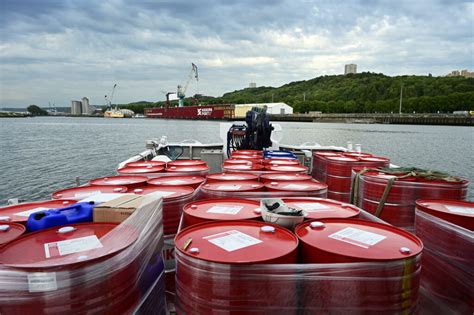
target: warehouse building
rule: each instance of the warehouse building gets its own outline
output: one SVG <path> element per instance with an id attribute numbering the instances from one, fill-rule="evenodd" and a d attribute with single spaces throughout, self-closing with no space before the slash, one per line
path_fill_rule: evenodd
<path id="1" fill-rule="evenodd" d="M 267 105 L 267 113 L 271 115 L 282 115 L 293 114 L 293 108 L 285 103 L 281 102 L 277 103 L 267 103 L 245 104 L 235 104 L 235 118 L 241 118 L 245 117 L 246 113 L 254 107 L 262 108 Z"/>

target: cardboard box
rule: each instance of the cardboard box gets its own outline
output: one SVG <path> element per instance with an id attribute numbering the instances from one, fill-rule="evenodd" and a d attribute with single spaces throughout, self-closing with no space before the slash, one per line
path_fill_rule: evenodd
<path id="1" fill-rule="evenodd" d="M 142 203 L 145 199 L 144 195 L 127 194 L 123 194 L 123 196 L 117 198 L 101 204 L 95 207 L 93 211 L 93 222 L 115 222 L 120 223 L 127 219 Z"/>

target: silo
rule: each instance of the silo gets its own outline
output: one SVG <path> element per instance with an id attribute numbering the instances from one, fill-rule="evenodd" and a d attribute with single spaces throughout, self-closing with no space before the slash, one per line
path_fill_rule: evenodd
<path id="1" fill-rule="evenodd" d="M 91 112 L 89 104 L 89 99 L 87 97 L 83 97 L 82 100 L 82 115 L 87 115 L 91 114 Z"/>
<path id="2" fill-rule="evenodd" d="M 81 101 L 71 101 L 71 115 L 81 115 L 82 113 L 82 105 Z"/>

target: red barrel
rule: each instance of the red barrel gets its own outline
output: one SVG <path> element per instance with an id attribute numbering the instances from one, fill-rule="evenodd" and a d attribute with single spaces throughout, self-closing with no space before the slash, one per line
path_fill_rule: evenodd
<path id="1" fill-rule="evenodd" d="M 107 177 L 104 177 L 91 180 L 89 182 L 90 185 L 107 185 L 124 186 L 128 188 L 128 189 L 132 189 L 140 187 L 146 185 L 148 178 L 145 176 L 111 176 Z"/>
<path id="2" fill-rule="evenodd" d="M 304 195 L 310 197 L 319 197 L 323 198 L 326 197 L 327 189 L 327 185 L 316 181 L 296 181 L 290 182 L 285 181 L 281 182 L 270 182 L 265 184 L 266 190 L 272 192 L 292 193 L 296 193 L 299 195 Z"/>
<path id="3" fill-rule="evenodd" d="M 21 223 L 25 223 L 31 213 L 37 212 L 49 209 L 53 209 L 65 207 L 76 203 L 76 200 L 49 200 L 45 201 L 31 202 L 17 204 L 4 207 L 0 207 L 0 221 L 16 222 Z"/>
<path id="4" fill-rule="evenodd" d="M 209 183 L 204 184 L 201 188 L 202 198 L 227 198 L 238 197 L 242 193 L 248 193 L 259 192 L 263 191 L 264 184 L 256 181 L 227 181 L 223 182 L 219 182 Z"/>
<path id="5" fill-rule="evenodd" d="M 351 198 L 351 194 L 349 193 L 342 193 L 330 191 L 328 190 L 327 194 L 327 198 L 330 199 L 342 202 L 349 203 Z"/>
<path id="6" fill-rule="evenodd" d="M 148 181 L 147 183 L 151 185 L 162 186 L 190 186 L 195 189 L 196 189 L 205 181 L 205 177 L 195 176 L 168 176 L 166 177 L 160 177 L 149 180 Z"/>
<path id="7" fill-rule="evenodd" d="M 5 244 L 14 240 L 21 236 L 25 231 L 26 229 L 24 225 L 18 223 L 6 222 L 0 222 L 0 247 Z"/>
<path id="8" fill-rule="evenodd" d="M 291 309 L 296 307 L 295 291 L 296 286 L 294 281 L 274 281 L 272 277 L 265 275 L 273 271 L 265 269 L 256 269 L 255 264 L 296 264 L 298 240 L 291 232 L 279 226 L 255 221 L 247 221 L 232 221 L 205 223 L 191 226 L 179 232 L 175 239 L 176 249 L 176 290 L 180 314 L 220 314 L 224 312 L 228 314 L 246 314 L 267 307 L 274 309 Z"/>
<path id="9" fill-rule="evenodd" d="M 218 173 L 210 174 L 207 176 L 206 181 L 208 183 L 214 182 L 231 181 L 258 181 L 259 177 L 258 175 L 249 173 L 239 173 L 233 172 L 229 173 L 221 172 L 223 173 Z"/>
<path id="10" fill-rule="evenodd" d="M 269 174 L 264 174 L 260 176 L 260 180 L 264 183 L 272 182 L 299 181 L 309 181 L 313 178 L 308 174 L 298 173 L 271 173 Z"/>
<path id="11" fill-rule="evenodd" d="M 225 159 L 224 161 L 224 165 L 236 165 L 234 164 L 243 165 L 250 165 L 254 164 L 252 162 L 247 160 L 233 159 Z"/>
<path id="12" fill-rule="evenodd" d="M 141 168 L 150 166 L 152 167 L 156 166 L 160 166 L 165 167 L 166 163 L 162 161 L 155 161 L 151 160 L 153 161 L 144 161 L 130 162 L 125 164 L 125 167 L 137 167 Z"/>
<path id="13" fill-rule="evenodd" d="M 298 165 L 269 165 L 265 166 L 266 171 L 267 170 L 280 173 L 288 173 L 286 172 L 295 173 L 307 173 L 308 169 L 306 166 Z"/>
<path id="14" fill-rule="evenodd" d="M 299 161 L 298 160 L 290 159 L 275 159 L 271 158 L 273 159 L 267 159 L 263 160 L 263 164 L 266 165 L 280 166 L 291 165 L 300 165 Z"/>
<path id="15" fill-rule="evenodd" d="M 261 164 L 263 159 L 261 156 L 245 155 L 234 155 L 233 154 L 232 159 L 241 160 L 245 160 L 251 162 L 255 164 Z"/>
<path id="16" fill-rule="evenodd" d="M 439 298 L 450 307 L 453 313 L 460 314 L 472 314 L 474 310 L 474 279 L 472 275 L 472 267 L 474 263 L 474 243 L 473 236 L 474 202 L 447 200 L 418 200 L 416 208 L 416 235 L 422 239 L 424 245 L 422 283 L 429 293 Z"/>
<path id="17" fill-rule="evenodd" d="M 360 158 L 363 157 L 370 157 L 373 155 L 369 153 L 355 152 L 345 152 L 341 154 L 345 155 L 344 156 Z"/>
<path id="18" fill-rule="evenodd" d="M 164 234 L 169 235 L 176 234 L 179 224 L 183 207 L 186 203 L 190 202 L 193 198 L 194 189 L 189 186 L 160 186 L 151 185 L 132 191 L 136 194 L 158 194 L 163 197 L 163 218 Z"/>
<path id="19" fill-rule="evenodd" d="M 332 200 L 328 199 L 318 198 L 283 198 L 283 202 L 291 208 L 300 209 L 306 212 L 305 219 L 314 220 L 314 219 L 337 218 L 357 218 L 360 213 L 360 209 L 353 205 Z"/>
<path id="20" fill-rule="evenodd" d="M 179 167 L 186 166 L 199 166 L 201 165 L 206 166 L 206 162 L 202 160 L 175 160 L 167 163 L 167 167 L 175 166 Z"/>
<path id="21" fill-rule="evenodd" d="M 82 223 L 60 228 L 53 228 L 31 233 L 8 243 L 0 249 L 0 263 L 12 273 L 12 281 L 18 282 L 6 292 L 0 292 L 1 297 L 10 295 L 13 299 L 3 301 L 0 309 L 7 314 L 63 314 L 70 313 L 73 306 L 75 313 L 121 314 L 126 312 L 139 301 L 140 293 L 138 286 L 139 266 L 136 260 L 127 260 L 123 257 L 115 258 L 123 251 L 137 240 L 138 232 L 130 226 L 122 226 L 115 234 L 113 230 L 118 225 L 109 223 Z"/>
<path id="22" fill-rule="evenodd" d="M 258 164 L 253 163 L 251 164 L 224 164 L 223 167 L 223 171 L 230 172 L 241 172 L 248 171 L 253 172 L 251 171 L 256 171 L 258 172 L 263 170 L 264 169 L 264 165 Z"/>
<path id="23" fill-rule="evenodd" d="M 122 168 L 117 170 L 117 172 L 121 175 L 141 175 L 149 177 L 147 178 L 152 178 L 157 176 L 164 171 L 164 166 L 160 165 L 147 165 L 149 166 L 137 167 L 130 167 L 126 166 Z"/>
<path id="24" fill-rule="evenodd" d="M 60 190 L 53 193 L 52 196 L 53 199 L 62 199 L 81 200 L 86 198 L 92 195 L 100 193 L 123 193 L 127 192 L 127 187 L 123 186 L 105 185 L 93 185 L 89 186 L 82 186 Z"/>
<path id="25" fill-rule="evenodd" d="M 251 220 L 257 220 L 261 218 L 260 202 L 246 199 L 207 199 L 203 200 L 197 201 L 186 204 L 183 209 L 183 222 L 185 227 L 201 223 L 213 221 L 221 221 L 244 220 L 250 219 Z"/>
<path id="26" fill-rule="evenodd" d="M 170 173 L 174 173 L 182 175 L 193 176 L 204 176 L 204 177 L 208 174 L 209 170 L 208 166 L 204 164 L 192 165 L 169 165 L 169 163 L 166 169 L 166 172 Z"/>
<path id="27" fill-rule="evenodd" d="M 263 151 L 261 150 L 235 150 L 234 152 L 233 150 L 231 154 L 232 156 L 237 155 L 244 155 L 259 156 L 263 157 Z"/>
<path id="28" fill-rule="evenodd" d="M 307 221 L 296 227 L 295 232 L 300 241 L 300 253 L 303 263 L 329 263 L 378 262 L 370 268 L 355 268 L 349 265 L 346 270 L 341 266 L 338 276 L 347 281 L 328 278 L 314 281 L 303 282 L 301 296 L 302 308 L 306 310 L 318 310 L 329 313 L 334 310 L 341 312 L 376 313 L 410 313 L 416 310 L 420 277 L 422 242 L 415 236 L 405 231 L 389 225 L 354 219 L 323 219 L 315 221 Z"/>

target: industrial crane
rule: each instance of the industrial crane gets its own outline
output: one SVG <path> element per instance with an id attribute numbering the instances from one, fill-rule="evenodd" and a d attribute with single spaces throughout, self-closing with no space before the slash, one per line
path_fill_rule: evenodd
<path id="1" fill-rule="evenodd" d="M 193 63 L 192 62 L 192 67 L 187 79 L 184 85 L 178 85 L 177 90 L 177 95 L 179 99 L 179 107 L 183 107 L 184 105 L 184 100 L 186 91 L 190 82 L 193 77 L 195 78 L 198 83 L 199 79 L 198 72 L 198 67 Z"/>
<path id="2" fill-rule="evenodd" d="M 113 109 L 111 108 L 112 106 L 112 102 L 114 95 L 114 94 L 117 84 L 114 84 L 111 95 L 110 99 L 108 99 L 107 95 L 105 95 L 105 99 L 107 107 L 110 109 Z"/>

